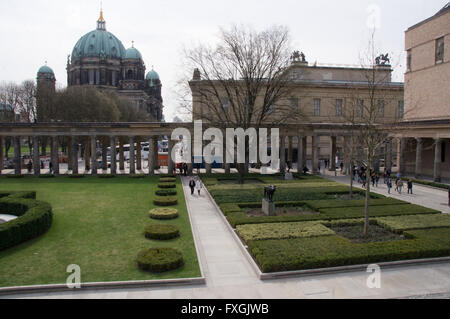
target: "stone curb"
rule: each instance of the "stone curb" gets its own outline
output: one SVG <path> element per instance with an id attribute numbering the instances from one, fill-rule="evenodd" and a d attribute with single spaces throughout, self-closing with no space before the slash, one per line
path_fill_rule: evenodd
<path id="1" fill-rule="evenodd" d="M 304 270 L 280 272 L 268 273 L 263 273 L 260 269 L 242 241 L 230 224 L 205 186 L 206 192 L 221 216 L 222 220 L 226 223 L 227 227 L 232 234 L 234 238 L 260 280 L 289 279 L 303 276 L 320 275 L 333 274 L 345 272 L 362 271 L 366 271 L 369 265 L 375 264 L 383 268 L 391 268 L 403 266 L 407 266 L 422 265 L 438 263 L 446 263 L 450 262 L 450 257 L 426 258 L 422 259 L 404 260 L 397 261 L 365 264 L 344 266 L 325 268 Z"/>
<path id="2" fill-rule="evenodd" d="M 15 294 L 36 293 L 53 292 L 77 292 L 89 290 L 111 289 L 128 288 L 138 288 L 159 287 L 179 285 L 200 285 L 205 284 L 205 277 L 199 277 L 197 278 L 174 279 L 160 280 L 128 281 L 120 282 L 104 282 L 82 283 L 80 289 L 73 289 L 69 288 L 64 284 L 38 285 L 30 286 L 21 286 L 0 288 L 0 296 L 3 296 Z"/>
<path id="3" fill-rule="evenodd" d="M 115 282 L 82 283 L 80 289 L 70 289 L 64 284 L 41 285 L 27 286 L 21 286 L 0 288 L 0 296 L 4 296 L 12 294 L 37 293 L 50 292 L 57 292 L 61 291 L 66 292 L 74 292 L 90 290 L 110 289 L 131 288 L 140 288 L 189 285 L 202 285 L 206 284 L 203 268 L 201 262 L 198 262 L 200 270 L 201 277 L 195 278 L 169 279 L 159 280 L 131 281 Z M 195 234 L 192 232 L 197 256 L 198 260 L 200 256 Z M 192 220 L 188 206 L 187 209 L 190 223 L 192 228 Z M 180 177 L 180 182 L 183 195 L 185 195 L 182 179 Z"/>

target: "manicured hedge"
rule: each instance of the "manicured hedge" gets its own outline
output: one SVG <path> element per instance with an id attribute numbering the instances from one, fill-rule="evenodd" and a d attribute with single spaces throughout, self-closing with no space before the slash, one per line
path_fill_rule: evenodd
<path id="1" fill-rule="evenodd" d="M 156 208 L 151 210 L 150 209 L 149 214 L 150 218 L 155 219 L 161 220 L 174 219 L 178 217 L 179 215 L 178 210 L 173 208 Z"/>
<path id="2" fill-rule="evenodd" d="M 421 184 L 438 188 L 443 188 L 441 189 L 449 190 L 450 189 L 450 185 L 439 183 L 428 181 L 413 179 L 412 178 L 412 182 L 415 183 Z"/>
<path id="3" fill-rule="evenodd" d="M 317 222 L 301 222 L 289 223 L 277 223 L 255 224 L 240 225 L 236 227 L 238 233 L 241 238 L 247 242 L 251 240 L 285 239 L 309 237 L 324 236 L 335 235 L 334 231 Z"/>
<path id="4" fill-rule="evenodd" d="M 174 183 L 176 182 L 176 178 L 172 177 L 168 177 L 164 178 L 160 178 L 159 182 L 162 183 Z"/>
<path id="5" fill-rule="evenodd" d="M 102 174 L 98 175 L 98 178 L 106 179 L 115 178 L 116 176 L 117 175 L 109 174 Z"/>
<path id="6" fill-rule="evenodd" d="M 169 196 L 155 196 L 153 200 L 153 204 L 157 206 L 173 206 L 178 204 L 178 200 L 177 197 Z"/>
<path id="7" fill-rule="evenodd" d="M 400 260 L 438 257 L 450 255 L 450 228 L 440 228 L 442 229 L 418 230 L 404 232 L 406 240 L 383 242 L 376 242 L 360 244 L 353 244 L 348 240 L 339 236 L 330 236 L 274 240 L 252 241 L 248 243 L 250 251 L 255 258 L 263 272 L 273 272 L 322 268 Z"/>
<path id="8" fill-rule="evenodd" d="M 25 177 L 26 176 L 19 174 L 21 175 L 17 175 L 13 174 L 15 175 L 6 175 L 7 178 L 14 179 L 20 179 Z"/>
<path id="9" fill-rule="evenodd" d="M 431 215 L 410 215 L 406 216 L 384 217 L 379 217 L 375 219 L 379 225 L 391 230 L 392 232 L 400 233 L 406 230 L 421 229 L 441 228 L 446 227 L 450 227 L 450 215 L 444 214 L 435 214 Z"/>
<path id="10" fill-rule="evenodd" d="M 176 188 L 176 184 L 174 183 L 159 183 L 158 186 L 158 188 L 165 189 L 169 189 Z"/>
<path id="11" fill-rule="evenodd" d="M 142 270 L 151 272 L 158 273 L 164 272 L 180 268 L 184 265 L 183 257 L 180 251 L 172 248 L 151 248 L 143 250 L 138 253 L 137 260 L 138 267 Z"/>
<path id="12" fill-rule="evenodd" d="M 339 200 L 335 199 L 333 200 L 308 200 L 304 202 L 312 208 L 318 210 L 318 209 L 331 208 L 356 207 L 365 207 L 365 199 L 357 200 Z M 404 205 L 410 203 L 393 198 L 387 198 L 383 199 L 370 199 L 370 206 L 398 205 Z"/>
<path id="13" fill-rule="evenodd" d="M 72 174 L 67 176 L 70 178 L 76 178 L 74 179 L 79 178 L 83 178 L 86 176 L 83 174 Z"/>
<path id="14" fill-rule="evenodd" d="M 378 206 L 370 207 L 369 213 L 370 217 L 392 216 L 403 215 L 426 214 L 439 214 L 440 212 L 436 210 L 429 208 L 411 204 L 406 204 L 404 205 Z M 346 208 L 331 208 L 319 209 L 320 213 L 326 215 L 330 219 L 360 218 L 364 217 L 364 207 L 348 207 Z"/>
<path id="15" fill-rule="evenodd" d="M 167 240 L 179 237 L 180 236 L 180 232 L 178 227 L 174 225 L 157 224 L 153 224 L 146 227 L 144 231 L 145 235 L 145 237 L 149 239 L 162 240 Z"/>
<path id="16" fill-rule="evenodd" d="M 56 176 L 53 174 L 42 174 L 37 177 L 41 178 L 45 178 L 43 179 L 49 178 L 53 178 Z"/>
<path id="17" fill-rule="evenodd" d="M 164 189 L 160 190 L 156 190 L 155 193 L 158 196 L 176 196 L 177 194 L 177 190 L 173 189 Z"/>
<path id="18" fill-rule="evenodd" d="M 161 173 L 160 178 L 176 178 L 176 175 L 172 174 L 162 174 Z"/>
<path id="19" fill-rule="evenodd" d="M 53 215 L 50 204 L 40 201 L 35 200 L 36 194 L 35 192 L 11 192 L 9 196 L 2 196 L 0 199 L 0 213 L 4 213 L 17 216 L 19 218 L 0 225 L 0 251 L 11 247 L 37 237 L 43 234 L 51 227 Z"/>

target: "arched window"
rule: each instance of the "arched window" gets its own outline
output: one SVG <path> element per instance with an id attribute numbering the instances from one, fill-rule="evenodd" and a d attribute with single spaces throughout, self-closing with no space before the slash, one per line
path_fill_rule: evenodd
<path id="1" fill-rule="evenodd" d="M 133 71 L 132 70 L 128 70 L 127 75 L 127 79 L 133 79 Z"/>

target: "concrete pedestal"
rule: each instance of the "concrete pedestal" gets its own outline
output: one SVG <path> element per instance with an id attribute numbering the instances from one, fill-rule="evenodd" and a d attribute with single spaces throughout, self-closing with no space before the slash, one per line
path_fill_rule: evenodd
<path id="1" fill-rule="evenodd" d="M 264 198 L 262 201 L 262 210 L 265 215 L 270 216 L 275 216 L 275 203 L 270 201 L 269 200 Z"/>

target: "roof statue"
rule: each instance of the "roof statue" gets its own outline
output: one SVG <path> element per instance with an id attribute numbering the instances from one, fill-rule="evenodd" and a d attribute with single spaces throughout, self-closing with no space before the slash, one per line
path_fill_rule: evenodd
<path id="1" fill-rule="evenodd" d="M 385 66 L 390 65 L 390 61 L 389 54 L 387 53 L 385 54 L 381 54 L 380 56 L 376 57 L 375 61 L 377 66 Z"/>

